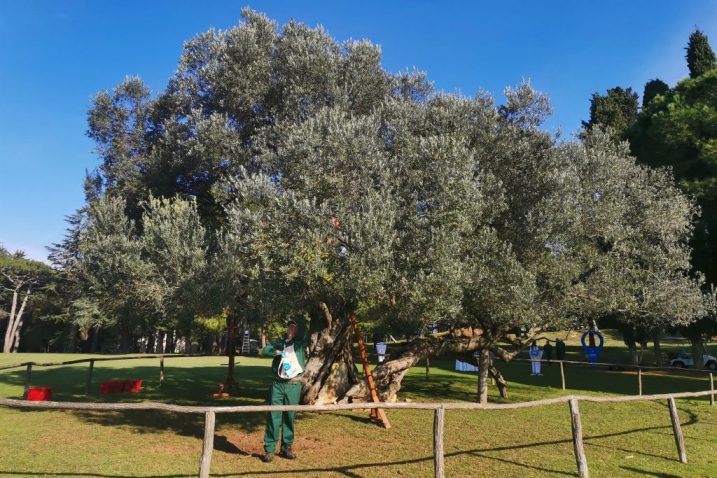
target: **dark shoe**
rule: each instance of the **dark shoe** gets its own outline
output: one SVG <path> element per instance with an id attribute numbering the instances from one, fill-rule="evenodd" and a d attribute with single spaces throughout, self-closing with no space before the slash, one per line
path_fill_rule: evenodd
<path id="1" fill-rule="evenodd" d="M 267 463 L 268 463 L 272 462 L 274 455 L 274 453 L 272 453 L 266 452 L 261 458 L 262 462 Z"/>
<path id="2" fill-rule="evenodd" d="M 281 456 L 287 459 L 292 459 L 292 460 L 297 458 L 293 451 L 293 446 L 289 446 L 285 448 L 282 448 L 281 452 Z"/>

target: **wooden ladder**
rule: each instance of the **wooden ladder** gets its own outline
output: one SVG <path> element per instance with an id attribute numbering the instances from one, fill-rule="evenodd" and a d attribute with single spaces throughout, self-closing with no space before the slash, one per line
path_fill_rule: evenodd
<path id="1" fill-rule="evenodd" d="M 245 330 L 243 336 L 242 342 L 241 353 L 243 355 L 249 355 L 250 353 L 250 335 L 249 330 Z"/>
<path id="2" fill-rule="evenodd" d="M 369 363 L 365 345 L 362 334 L 360 332 L 357 314 L 351 314 L 351 320 L 363 365 L 363 371 L 368 383 L 372 401 L 376 403 L 380 402 L 377 392 L 374 380 Z M 375 408 L 371 410 L 371 417 L 380 421 L 387 430 L 391 427 L 385 412 L 383 409 Z"/>

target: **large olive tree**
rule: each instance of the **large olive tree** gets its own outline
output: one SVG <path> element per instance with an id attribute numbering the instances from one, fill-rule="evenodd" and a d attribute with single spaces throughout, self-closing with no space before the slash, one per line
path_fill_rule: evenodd
<path id="1" fill-rule="evenodd" d="M 394 399 L 407 369 L 428 355 L 481 351 L 480 400 L 486 400 L 488 352 L 507 361 L 546 328 L 604 314 L 619 313 L 631 319 L 692 320 L 696 284 L 685 275 L 684 244 L 689 235 L 693 206 L 668 183 L 669 173 L 637 166 L 624 147 L 596 128 L 579 141 L 564 141 L 541 128 L 550 110 L 547 99 L 525 84 L 506 91 L 506 102 L 500 105 L 483 92 L 472 98 L 433 93 L 423 74 L 389 74 L 380 65 L 380 49 L 367 41 L 338 43 L 324 30 L 292 21 L 279 30 L 274 22 L 251 10 L 243 10 L 243 23 L 226 31 L 211 30 L 187 42 L 177 70 L 165 90 L 153 97 L 138 78 L 127 79 L 113 92 L 99 93 L 89 113 L 90 135 L 97 143 L 102 165 L 86 182 L 90 209 L 114 196 L 125 201 L 111 206 L 113 247 L 127 259 L 127 267 L 107 268 L 108 278 L 132 270 L 142 283 L 200 277 L 165 273 L 173 263 L 152 251 L 163 243 L 139 239 L 153 230 L 145 228 L 144 204 L 153 196 L 192 202 L 209 238 L 204 245 L 210 272 L 202 277 L 220 306 L 227 307 L 230 328 L 238 319 L 274 317 L 297 312 L 310 314 L 312 336 L 303 397 L 307 403 L 366 398 L 367 392 L 351 360 L 351 315 L 355 314 L 410 337 L 404 349 L 375 370 L 381 398 Z M 660 298 L 676 283 L 685 293 L 680 308 Z M 427 324 L 442 323 L 449 332 L 439 336 L 423 336 Z M 521 327 L 528 336 L 514 334 Z"/>

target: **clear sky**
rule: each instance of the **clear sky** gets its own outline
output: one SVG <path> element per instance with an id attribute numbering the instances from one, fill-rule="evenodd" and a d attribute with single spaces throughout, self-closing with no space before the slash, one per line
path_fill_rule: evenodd
<path id="1" fill-rule="evenodd" d="M 683 54 L 689 33 L 697 26 L 710 36 L 712 46 L 717 50 L 717 2 L 704 0 L 495 1 L 291 1 L 273 0 L 248 3 L 284 25 L 291 17 L 310 25 L 322 24 L 338 40 L 367 38 L 383 46 L 383 66 L 392 72 L 414 67 L 427 72 L 439 90 L 473 95 L 480 87 L 500 97 L 503 88 L 525 79 L 550 96 L 555 112 L 546 127 L 573 134 L 587 115 L 591 93 L 615 86 L 631 86 L 641 93 L 644 82 L 657 76 L 671 85 L 688 74 Z M 112 88 L 127 75 L 140 75 L 155 92 L 162 90 L 174 69 L 184 41 L 211 27 L 225 29 L 236 24 L 245 1 L 160 1 L 0 0 L 0 243 L 10 250 L 24 249 L 31 258 L 46 258 L 45 246 L 60 239 L 65 228 L 64 217 L 83 204 L 82 183 L 86 169 L 94 169 L 98 164 L 91 141 L 85 136 L 87 110 L 93 93 Z"/>

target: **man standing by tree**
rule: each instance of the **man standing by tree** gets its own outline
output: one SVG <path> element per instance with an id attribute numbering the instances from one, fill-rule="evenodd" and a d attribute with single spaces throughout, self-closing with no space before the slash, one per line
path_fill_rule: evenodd
<path id="1" fill-rule="evenodd" d="M 566 350 L 566 345 L 564 341 L 562 339 L 558 338 L 557 340 L 556 338 L 556 349 L 557 359 L 561 361 L 565 360 Z"/>
<path id="2" fill-rule="evenodd" d="M 301 375 L 306 365 L 306 349 L 309 340 L 308 329 L 305 318 L 301 315 L 288 320 L 286 337 L 269 343 L 263 350 L 264 356 L 275 356 L 272 366 L 273 380 L 270 393 L 270 405 L 298 405 L 300 400 L 302 387 Z M 264 446 L 265 454 L 261 460 L 267 463 L 272 461 L 278 440 L 280 431 L 282 436 L 281 456 L 288 459 L 296 459 L 293 451 L 295 410 L 289 412 L 270 412 L 267 416 L 267 421 L 264 439 Z"/>

